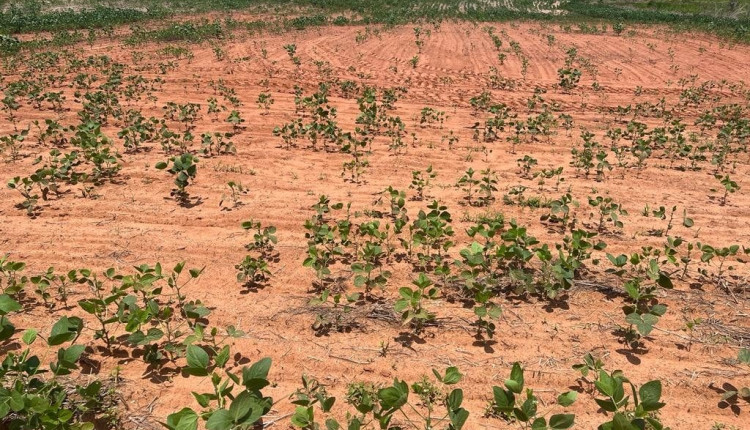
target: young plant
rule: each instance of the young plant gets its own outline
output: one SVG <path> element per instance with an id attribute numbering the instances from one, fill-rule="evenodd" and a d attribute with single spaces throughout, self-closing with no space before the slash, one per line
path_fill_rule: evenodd
<path id="1" fill-rule="evenodd" d="M 155 167 L 160 170 L 166 170 L 175 177 L 174 182 L 177 188 L 173 189 L 171 193 L 181 204 L 189 203 L 189 195 L 186 188 L 193 182 L 196 176 L 198 159 L 191 154 L 187 153 L 178 156 L 172 157 L 166 162 L 158 162 Z"/>
<path id="2" fill-rule="evenodd" d="M 40 210 L 38 204 L 39 196 L 34 190 L 36 185 L 43 189 L 44 187 L 39 180 L 35 180 L 33 177 L 13 177 L 7 184 L 8 188 L 17 190 L 24 199 L 24 200 L 16 206 L 21 209 L 25 209 L 28 216 L 33 217 L 37 216 Z"/>
<path id="3" fill-rule="evenodd" d="M 723 197 L 721 199 L 720 203 L 723 207 L 727 203 L 728 195 L 737 192 L 741 188 L 736 181 L 732 180 L 729 175 L 722 176 L 717 174 L 715 177 L 721 184 L 724 191 Z"/>
<path id="4" fill-rule="evenodd" d="M 418 55 L 414 55 L 409 61 L 410 66 L 411 65 L 413 69 L 416 69 L 420 59 Z"/>
<path id="5" fill-rule="evenodd" d="M 558 192 L 560 183 L 566 180 L 561 176 L 563 172 L 563 167 L 561 166 L 556 168 L 542 169 L 541 171 L 534 173 L 533 178 L 539 178 L 538 182 L 540 190 L 541 190 L 545 182 L 545 180 L 555 178 L 555 185 L 554 190 Z"/>
<path id="6" fill-rule="evenodd" d="M 482 206 L 489 206 L 494 200 L 494 194 L 497 190 L 497 177 L 494 171 L 488 168 L 480 172 L 482 176 L 480 180 L 479 189 L 480 196 L 479 199 L 479 204 Z"/>
<path id="7" fill-rule="evenodd" d="M 18 296 L 28 284 L 29 280 L 28 277 L 22 274 L 26 267 L 24 262 L 9 260 L 9 255 L 0 256 L 0 290 L 2 294 L 14 297 Z"/>
<path id="8" fill-rule="evenodd" d="M 627 211 L 623 209 L 621 204 L 615 203 L 611 197 L 598 196 L 594 197 L 589 196 L 588 199 L 589 204 L 598 214 L 598 222 L 597 231 L 601 233 L 606 231 L 605 223 L 611 223 L 615 229 L 623 229 L 623 224 L 619 217 L 628 215 Z"/>
<path id="9" fill-rule="evenodd" d="M 609 373 L 604 370 L 599 370 L 596 381 L 594 383 L 597 391 L 601 397 L 595 399 L 598 406 L 605 411 L 612 414 L 611 419 L 598 427 L 599 430 L 630 429 L 661 429 L 665 428 L 658 415 L 658 411 L 666 405 L 661 402 L 662 384 L 659 380 L 650 381 L 637 388 L 619 369 Z M 632 390 L 632 404 L 631 397 L 626 392 L 627 386 Z"/>
<path id="10" fill-rule="evenodd" d="M 417 194 L 413 199 L 419 201 L 423 200 L 425 198 L 424 191 L 429 187 L 432 180 L 436 178 L 437 174 L 436 172 L 433 172 L 433 168 L 431 164 L 424 172 L 418 170 L 416 171 L 412 171 L 412 181 L 409 187 L 410 188 L 415 190 Z"/>
<path id="11" fill-rule="evenodd" d="M 244 186 L 239 182 L 230 181 L 226 184 L 229 189 L 229 195 L 223 195 L 219 203 L 219 206 L 227 210 L 235 209 L 242 205 L 241 196 L 249 194 L 249 189 Z M 231 205 L 227 204 L 225 207 L 224 201 L 230 201 Z"/>
<path id="12" fill-rule="evenodd" d="M 581 71 L 575 68 L 562 68 L 558 70 L 558 76 L 559 80 L 558 84 L 565 92 L 569 92 L 575 88 L 578 84 L 580 80 L 581 76 Z"/>
<path id="13" fill-rule="evenodd" d="M 270 108 L 274 103 L 274 99 L 270 93 L 260 93 L 258 97 L 257 102 L 259 108 L 263 109 L 263 115 L 268 115 L 270 112 Z"/>
<path id="14" fill-rule="evenodd" d="M 570 193 L 568 193 L 555 200 L 549 201 L 550 212 L 539 217 L 541 221 L 556 224 L 558 224 L 563 231 L 567 229 L 574 229 L 577 220 L 575 216 L 571 217 L 572 208 L 578 207 L 579 203 L 573 197 Z"/>
<path id="15" fill-rule="evenodd" d="M 489 413 L 503 419 L 509 423 L 518 425 L 521 429 L 540 430 L 565 430 L 573 427 L 575 418 L 574 414 L 553 414 L 548 419 L 538 411 L 539 400 L 533 390 L 525 387 L 524 370 L 517 361 L 512 367 L 509 379 L 505 380 L 504 387 L 493 386 L 493 399 L 489 407 Z M 569 391 L 558 396 L 557 403 L 564 407 L 572 405 L 577 398 L 577 392 Z"/>
<path id="16" fill-rule="evenodd" d="M 257 288 L 269 280 L 271 273 L 268 267 L 268 262 L 261 256 L 255 257 L 247 254 L 245 257 L 235 268 L 238 272 L 236 277 L 238 282 L 250 288 Z"/>
<path id="17" fill-rule="evenodd" d="M 225 368 L 226 380 L 221 375 L 218 370 L 224 368 L 229 359 L 229 348 L 223 349 L 212 358 L 202 346 L 190 345 L 186 355 L 188 375 L 193 375 L 201 377 L 209 376 L 214 391 L 207 393 L 192 392 L 193 396 L 204 411 L 199 413 L 187 407 L 168 416 L 166 422 L 161 424 L 170 430 L 190 430 L 197 429 L 199 420 L 205 421 L 204 427 L 209 430 L 253 429 L 271 409 L 273 402 L 272 398 L 263 395 L 261 390 L 270 385 L 268 374 L 272 363 L 270 358 L 264 358 L 248 367 L 242 367 L 240 377 Z M 239 388 L 238 392 L 234 392 L 235 388 Z"/>
<path id="18" fill-rule="evenodd" d="M 255 251 L 266 257 L 270 258 L 274 256 L 274 250 L 275 246 L 278 242 L 278 239 L 276 235 L 277 229 L 275 226 L 269 226 L 263 227 L 260 222 L 251 219 L 242 223 L 242 229 L 254 232 L 253 233 L 253 242 L 247 244 L 245 247 L 248 251 Z"/>
<path id="19" fill-rule="evenodd" d="M 476 173 L 473 168 L 469 168 L 462 177 L 458 180 L 457 184 L 464 192 L 464 200 L 466 200 L 468 204 L 473 204 L 475 195 L 481 182 L 481 180 L 474 177 L 475 173 Z"/>
<path id="20" fill-rule="evenodd" d="M 366 168 L 369 167 L 369 162 L 365 156 L 365 150 L 372 137 L 366 134 L 360 133 L 361 138 L 354 136 L 350 133 L 346 133 L 345 138 L 345 142 L 341 149 L 342 152 L 350 154 L 352 158 L 351 161 L 343 163 L 342 176 L 349 172 L 351 182 L 358 184 L 360 183 L 360 176 L 364 173 Z"/>
<path id="21" fill-rule="evenodd" d="M 622 334 L 625 342 L 632 348 L 637 348 L 642 344 L 641 338 L 650 334 L 659 320 L 667 311 L 667 305 L 659 302 L 657 294 L 660 289 L 672 289 L 673 285 L 669 273 L 663 270 L 658 259 L 651 256 L 647 251 L 641 253 L 634 253 L 629 256 L 623 254 L 616 256 L 607 253 L 608 259 L 615 268 L 606 271 L 619 277 L 624 280 L 624 287 L 626 295 L 625 304 L 622 309 L 629 327 L 622 329 Z M 625 269 L 629 266 L 629 270 Z"/>
<path id="22" fill-rule="evenodd" d="M 210 133 L 206 132 L 201 134 L 201 150 L 205 156 L 210 157 L 223 154 L 236 154 L 236 148 L 233 142 L 229 140 L 233 135 L 230 133 Z"/>
<path id="23" fill-rule="evenodd" d="M 235 110 L 232 110 L 226 120 L 226 122 L 232 125 L 234 134 L 238 134 L 243 127 L 242 125 L 245 121 L 240 115 L 239 111 Z"/>
<path id="24" fill-rule="evenodd" d="M 536 159 L 526 154 L 524 157 L 516 160 L 518 165 L 520 169 L 520 173 L 522 178 L 532 178 L 531 171 L 532 167 L 538 163 Z"/>
<path id="25" fill-rule="evenodd" d="M 0 137 L 0 152 L 2 153 L 9 152 L 9 160 L 13 162 L 19 158 L 19 152 L 22 144 L 25 140 L 28 135 L 29 129 L 27 128 L 20 132 L 7 135 Z"/>
<path id="26" fill-rule="evenodd" d="M 435 299 L 439 291 L 433 286 L 433 282 L 423 273 L 419 273 L 421 274 L 411 283 L 417 288 L 403 287 L 399 290 L 400 299 L 396 301 L 395 306 L 396 312 L 401 312 L 402 325 L 410 325 L 418 335 L 423 330 L 424 326 L 434 320 L 435 315 L 426 310 L 423 305 L 423 299 Z"/>
<path id="27" fill-rule="evenodd" d="M 359 249 L 357 261 L 351 265 L 351 269 L 354 276 L 354 283 L 355 287 L 364 288 L 364 297 L 367 298 L 370 294 L 373 288 L 378 287 L 384 289 L 391 275 L 391 271 L 383 270 L 381 260 L 385 257 L 386 253 L 378 242 L 367 241 Z M 379 222 L 376 221 L 369 223 L 372 227 L 371 231 L 374 233 L 374 238 L 378 241 L 382 241 L 385 237 L 378 229 Z"/>
<path id="28" fill-rule="evenodd" d="M 287 53 L 290 59 L 294 65 L 298 67 L 301 65 L 301 61 L 299 57 L 297 56 L 296 55 L 297 48 L 296 44 L 288 44 L 283 46 L 284 49 Z"/>

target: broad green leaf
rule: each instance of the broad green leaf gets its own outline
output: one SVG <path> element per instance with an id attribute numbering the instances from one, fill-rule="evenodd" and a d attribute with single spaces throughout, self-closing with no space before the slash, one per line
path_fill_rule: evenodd
<path id="1" fill-rule="evenodd" d="M 212 414 L 206 423 L 206 430 L 230 430 L 234 427 L 231 415 L 228 410 L 220 409 L 212 413 Z"/>
<path id="2" fill-rule="evenodd" d="M 38 332 L 34 329 L 27 329 L 22 336 L 22 341 L 27 345 L 31 345 L 36 340 Z"/>
<path id="3" fill-rule="evenodd" d="M 533 421 L 531 426 L 531 430 L 548 430 L 546 419 L 542 417 L 538 417 L 540 418 L 537 418 Z"/>
<path id="4" fill-rule="evenodd" d="M 0 342 L 12 338 L 15 333 L 15 327 L 8 319 L 4 317 L 0 317 Z"/>
<path id="5" fill-rule="evenodd" d="M 637 329 L 640 334 L 646 336 L 650 334 L 653 329 L 654 325 L 658 322 L 658 316 L 651 314 L 646 314 L 640 315 L 636 313 L 632 313 L 626 316 L 626 321 L 631 324 L 635 325 Z"/>
<path id="6" fill-rule="evenodd" d="M 291 418 L 291 421 L 294 426 L 301 428 L 308 428 L 314 421 L 314 412 L 313 407 L 308 407 L 298 406 L 295 411 Z"/>
<path id="7" fill-rule="evenodd" d="M 660 380 L 656 380 L 645 383 L 639 390 L 640 401 L 644 411 L 651 412 L 655 411 L 663 407 L 665 405 L 659 402 L 662 392 L 662 385 Z"/>
<path id="8" fill-rule="evenodd" d="M 168 415 L 165 426 L 171 430 L 197 430 L 198 426 L 198 416 L 195 411 L 189 408 L 184 408 L 178 412 Z"/>
<path id="9" fill-rule="evenodd" d="M 555 414 L 550 417 L 549 424 L 550 429 L 555 430 L 565 430 L 573 427 L 574 423 L 575 415 L 573 414 Z"/>
<path id="10" fill-rule="evenodd" d="M 515 397 L 512 392 L 504 390 L 500 387 L 494 386 L 493 389 L 493 393 L 495 404 L 495 406 L 499 412 L 504 412 L 506 413 L 512 411 L 515 404 Z"/>
<path id="11" fill-rule="evenodd" d="M 83 327 L 83 321 L 77 317 L 70 317 L 70 318 L 63 316 L 52 327 L 50 335 L 48 338 L 48 344 L 51 346 L 55 346 L 76 339 Z"/>
<path id="12" fill-rule="evenodd" d="M 22 306 L 15 300 L 7 294 L 0 294 L 0 315 L 6 315 L 9 313 L 18 311 L 22 309 Z"/>
<path id="13" fill-rule="evenodd" d="M 234 422 L 241 422 L 243 418 L 247 416 L 255 402 L 255 398 L 247 391 L 243 391 L 233 400 L 230 406 L 229 411 L 231 417 Z"/>
<path id="14" fill-rule="evenodd" d="M 630 423 L 630 421 L 621 413 L 616 413 L 613 418 L 612 423 L 612 430 L 639 430 L 637 427 Z"/>
<path id="15" fill-rule="evenodd" d="M 750 364 L 750 349 L 746 348 L 741 348 L 738 354 L 738 358 L 739 362 L 746 364 Z"/>
<path id="16" fill-rule="evenodd" d="M 465 409 L 462 408 L 456 411 L 449 411 L 449 416 L 452 426 L 453 430 L 461 430 L 465 424 L 469 416 L 469 412 Z"/>
<path id="17" fill-rule="evenodd" d="M 447 405 L 450 410 L 456 410 L 460 408 L 463 400 L 463 390 L 459 389 L 452 390 L 447 399 Z"/>
<path id="18" fill-rule="evenodd" d="M 267 378 L 272 362 L 270 358 L 263 358 L 249 367 L 244 367 L 242 373 L 243 385 L 250 390 L 259 390 L 269 385 Z"/>
<path id="19" fill-rule="evenodd" d="M 387 410 L 390 409 L 398 409 L 405 405 L 408 399 L 409 389 L 407 384 L 402 381 L 394 380 L 393 386 L 382 389 L 378 391 L 378 397 L 383 408 Z"/>
<path id="20" fill-rule="evenodd" d="M 564 407 L 567 407 L 571 405 L 575 402 L 577 398 L 578 392 L 574 391 L 568 391 L 568 392 L 560 394 L 557 399 L 558 404 L 559 404 Z"/>
<path id="21" fill-rule="evenodd" d="M 613 378 L 603 370 L 600 370 L 598 379 L 595 383 L 596 388 L 598 389 L 600 393 L 610 397 L 614 396 L 615 388 L 615 382 Z"/>
<path id="22" fill-rule="evenodd" d="M 446 369 L 445 377 L 442 380 L 443 383 L 447 385 L 453 385 L 461 381 L 462 375 L 459 370 L 455 367 L 450 367 Z"/>
<path id="23" fill-rule="evenodd" d="M 510 379 L 505 381 L 505 384 L 508 389 L 517 394 L 521 393 L 523 389 L 524 383 L 523 369 L 521 368 L 520 363 L 516 362 L 513 366 L 511 372 Z"/>
<path id="24" fill-rule="evenodd" d="M 186 353 L 186 358 L 190 373 L 200 377 L 208 374 L 209 357 L 206 351 L 198 345 L 188 345 Z"/>

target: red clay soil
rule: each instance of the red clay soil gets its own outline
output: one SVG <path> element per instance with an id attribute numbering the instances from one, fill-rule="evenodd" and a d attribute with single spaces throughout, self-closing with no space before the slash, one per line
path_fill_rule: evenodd
<path id="1" fill-rule="evenodd" d="M 233 138 L 238 154 L 201 159 L 196 182 L 188 190 L 201 204 L 186 209 L 169 198 L 173 179 L 153 166 L 166 157 L 156 143 L 151 151 L 124 155 L 120 182 L 97 187 L 98 199 L 81 198 L 78 191 L 44 202 L 41 215 L 33 220 L 13 206 L 21 200 L 16 191 L 0 187 L 0 247 L 14 259 L 27 262 L 29 274 L 44 271 L 50 264 L 63 271 L 84 267 L 99 270 L 162 262 L 166 267 L 185 259 L 189 267 L 206 267 L 204 275 L 185 292 L 192 299 L 200 299 L 212 309 L 212 326 L 236 325 L 248 334 L 233 342 L 232 350 L 253 361 L 266 356 L 273 358 L 268 395 L 280 400 L 299 386 L 302 373 L 318 376 L 342 400 L 348 383 L 361 380 L 387 384 L 395 377 L 414 382 L 434 368 L 457 366 L 466 375 L 461 384 L 471 416 L 467 428 L 513 428 L 501 420 L 482 417 L 494 385 L 502 385 L 514 361 L 525 365 L 527 382 L 549 406 L 558 394 L 578 385 L 573 366 L 587 351 L 602 355 L 608 369 L 622 369 L 636 384 L 659 378 L 664 384 L 662 420 L 673 429 L 711 429 L 715 422 L 747 428 L 747 403 L 739 415 L 717 406 L 720 395 L 711 387 L 750 385 L 750 368 L 736 363 L 739 346 L 749 338 L 748 296 L 694 280 L 680 283 L 662 298 L 670 308 L 639 354 L 630 352 L 612 332 L 623 322 L 622 297 L 603 293 L 594 284 L 616 285 L 612 279 L 595 274 L 572 290 L 565 307 L 551 309 L 542 301 L 501 299 L 503 314 L 492 346 L 476 345 L 472 333 L 473 310 L 442 299 L 427 304 L 442 324 L 414 340 L 396 320 L 368 318 L 369 309 L 358 310 L 357 326 L 348 332 L 316 336 L 311 327 L 317 315 L 309 305 L 314 272 L 301 264 L 307 252 L 303 226 L 320 194 L 327 194 L 333 202 L 351 202 L 356 222 L 368 219 L 364 214 L 388 185 L 408 193 L 412 172 L 432 165 L 437 175 L 426 201 L 407 201 L 412 217 L 433 198 L 450 207 L 458 247 L 471 243 L 465 231 L 477 214 L 499 212 L 525 226 L 543 243 L 561 242 L 561 235 L 538 222 L 545 210 L 506 205 L 499 198 L 487 208 L 462 205 L 463 192 L 454 185 L 467 168 L 496 170 L 500 196 L 517 184 L 529 187 L 526 194 L 557 198 L 569 188 L 581 205 L 573 210 L 584 225 L 592 223 L 587 195 L 607 194 L 629 211 L 621 233 L 604 235 L 610 254 L 635 251 L 646 245 L 661 247 L 665 239 L 647 234 L 651 229 L 664 228 L 666 221 L 640 215 L 644 206 L 678 206 L 673 234 L 715 245 L 750 244 L 750 170 L 746 153 L 730 174 L 743 187 L 722 206 L 710 163 L 697 172 L 670 169 L 665 159 L 649 159 L 644 170 L 615 168 L 602 183 L 575 175 L 570 148 L 580 144 L 580 127 L 594 132 L 600 142 L 613 117 L 600 109 L 665 98 L 668 105 L 679 104 L 680 79 L 697 74 L 697 81 L 750 82 L 750 47 L 725 45 L 707 36 L 675 35 L 659 29 L 634 28 L 634 36 L 590 35 L 564 32 L 557 26 L 527 23 L 494 25 L 495 34 L 518 41 L 530 64 L 524 81 L 521 61 L 509 51 L 504 66 L 482 25 L 446 22 L 426 36 L 416 69 L 407 62 L 417 53 L 412 26 L 380 29 L 359 44 L 355 39 L 364 27 L 331 27 L 251 37 L 240 32 L 222 45 L 228 59 L 218 62 L 210 45 L 188 45 L 195 57 L 162 76 L 153 66 L 140 73 L 165 80 L 157 102 L 141 104 L 145 116 L 162 116 L 160 107 L 169 101 L 202 103 L 203 113 L 195 132 L 232 130 L 230 125 L 206 114 L 206 99 L 215 95 L 208 82 L 221 78 L 238 93 L 246 129 Z M 294 118 L 293 85 L 300 85 L 309 95 L 323 78 L 312 61 L 327 61 L 334 77 L 380 87 L 405 86 L 409 91 L 396 105 L 396 112 L 407 123 L 407 153 L 393 156 L 385 138 L 377 138 L 361 185 L 343 180 L 340 168 L 349 155 L 311 151 L 305 142 L 290 151 L 271 130 Z M 561 127 L 551 140 L 519 144 L 514 154 L 506 140 L 488 144 L 489 153 L 471 152 L 474 117 L 468 100 L 487 88 L 490 65 L 520 84 L 513 90 L 491 90 L 493 101 L 505 103 L 525 118 L 527 101 L 536 86 L 547 90 L 543 97 L 573 117 L 576 126 L 570 137 Z M 122 426 L 134 428 L 144 413 L 152 424 L 185 406 L 198 407 L 189 392 L 211 386 L 207 379 L 176 375 L 159 382 L 144 376 L 146 367 L 140 359 L 94 356 L 105 375 L 117 366 L 123 379 L 120 390 L 128 408 Z M 267 287 L 251 293 L 236 282 L 234 265 L 243 259 L 250 236 L 239 225 L 250 218 L 278 227 L 280 261 L 270 264 L 273 275 Z M 585 69 L 579 88 L 568 95 L 556 89 L 557 73 L 572 45 L 597 68 L 596 79 Z M 130 48 L 115 40 L 77 47 L 83 55 L 107 55 L 133 68 L 132 51 L 145 52 L 144 64 L 168 61 L 156 54 L 164 45 Z M 527 154 L 539 160 L 536 169 L 564 166 L 565 181 L 558 192 L 548 183 L 539 190 L 535 180 L 520 178 L 516 160 Z M 0 164 L 1 179 L 32 173 L 34 157 L 49 151 L 28 138 L 19 161 Z M 577 428 L 592 428 L 606 420 L 587 391 L 569 410 L 576 414 Z M 389 262 L 393 275 L 384 293 L 382 309 L 390 311 L 399 287 L 408 285 L 414 274 L 409 264 Z M 335 91 L 331 100 L 343 129 L 352 131 L 358 111 L 356 101 Z M 64 310 L 50 312 L 40 305 L 18 320 L 19 329 L 34 326 L 44 332 Z M 230 180 L 250 189 L 236 210 L 222 210 L 219 204 Z M 424 106 L 447 112 L 444 126 L 419 127 L 415 120 Z M 266 116 L 255 102 L 266 80 L 275 102 Z M 20 111 L 21 124 L 54 116 L 53 111 L 36 111 L 26 105 Z M 294 42 L 303 65 L 296 71 L 282 46 Z M 78 105 L 72 102 L 72 89 L 65 88 L 71 110 L 63 114 L 63 123 L 75 124 Z M 703 318 L 690 347 L 685 318 Z M 722 103 L 748 103 L 725 87 L 713 91 L 723 96 Z M 681 111 L 683 122 L 691 126 L 700 109 L 686 108 Z M 294 407 L 283 400 L 274 409 L 273 416 L 287 415 Z M 452 130 L 460 139 L 452 151 L 442 137 Z M 696 224 L 691 230 L 681 225 L 683 207 Z M 735 273 L 747 277 L 749 268 L 740 262 Z M 13 127 L 3 119 L 0 131 L 8 133 Z M 119 128 L 109 126 L 105 132 L 114 139 Z M 590 88 L 595 79 L 603 87 L 598 94 Z M 548 47 L 546 34 L 553 34 L 557 42 Z M 86 291 L 76 290 L 71 300 L 81 299 Z M 283 428 L 291 426 L 286 418 L 273 426 Z M 6 81 L 17 79 L 19 71 L 6 75 Z M 653 127 L 662 121 L 643 119 Z M 380 344 L 390 345 L 383 357 Z"/>

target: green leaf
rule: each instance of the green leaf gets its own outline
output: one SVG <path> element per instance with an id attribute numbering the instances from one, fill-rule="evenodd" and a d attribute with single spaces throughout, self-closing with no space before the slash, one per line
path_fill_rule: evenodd
<path id="1" fill-rule="evenodd" d="M 746 348 L 741 348 L 738 354 L 738 358 L 739 362 L 746 364 L 750 364 L 750 349 Z"/>
<path id="2" fill-rule="evenodd" d="M 668 274 L 667 274 L 663 272 L 659 272 L 659 276 L 656 282 L 661 287 L 667 289 L 673 289 L 673 284 Z"/>
<path id="3" fill-rule="evenodd" d="M 609 399 L 594 399 L 595 401 L 599 406 L 599 407 L 608 412 L 615 412 L 617 411 L 617 407 L 613 401 Z"/>
<path id="4" fill-rule="evenodd" d="M 233 423 L 231 415 L 228 410 L 220 409 L 212 413 L 212 414 L 206 423 L 206 430 L 229 430 L 233 428 Z"/>
<path id="5" fill-rule="evenodd" d="M 612 264 L 616 267 L 623 267 L 627 262 L 627 256 L 623 254 L 616 257 L 611 254 L 607 254 L 607 257 Z"/>
<path id="6" fill-rule="evenodd" d="M 449 416 L 452 426 L 452 430 L 461 430 L 465 424 L 469 416 L 469 412 L 465 409 L 462 408 L 456 411 L 449 411 Z"/>
<path id="7" fill-rule="evenodd" d="M 555 430 L 565 430 L 573 427 L 574 423 L 575 415 L 573 414 L 555 414 L 550 417 L 549 424 L 549 428 Z"/>
<path id="8" fill-rule="evenodd" d="M 613 418 L 612 423 L 612 430 L 640 430 L 636 426 L 631 423 L 622 413 L 616 413 Z"/>
<path id="9" fill-rule="evenodd" d="M 291 418 L 291 421 L 294 426 L 301 428 L 306 428 L 310 426 L 314 421 L 314 414 L 313 407 L 309 407 L 297 406 L 295 411 Z"/>
<path id="10" fill-rule="evenodd" d="M 378 397 L 383 408 L 388 410 L 389 409 L 395 410 L 400 408 L 407 403 L 409 390 L 408 386 L 405 382 L 395 379 L 392 387 L 385 388 L 378 391 Z"/>
<path id="11" fill-rule="evenodd" d="M 548 430 L 546 419 L 542 417 L 538 417 L 540 418 L 537 418 L 533 421 L 531 426 L 531 430 Z"/>
<path id="12" fill-rule="evenodd" d="M 243 391 L 233 400 L 230 406 L 229 411 L 231 417 L 233 421 L 237 423 L 242 421 L 244 417 L 246 417 L 250 411 L 252 407 L 255 402 L 255 398 L 247 391 Z"/>
<path id="13" fill-rule="evenodd" d="M 664 403 L 659 402 L 662 392 L 662 385 L 660 380 L 656 380 L 645 383 L 639 390 L 640 401 L 644 411 L 650 412 L 655 411 L 663 407 Z"/>
<path id="14" fill-rule="evenodd" d="M 595 385 L 599 392 L 609 397 L 614 397 L 615 387 L 616 384 L 614 378 L 613 378 L 603 370 L 600 370 L 598 379 L 595 381 Z"/>
<path id="15" fill-rule="evenodd" d="M 141 346 L 150 344 L 160 339 L 164 335 L 163 331 L 155 327 L 153 327 L 148 329 L 148 332 L 144 334 L 142 331 L 138 331 L 132 334 L 128 337 L 128 342 L 134 345 Z"/>
<path id="16" fill-rule="evenodd" d="M 34 329 L 27 329 L 22 336 L 22 341 L 27 345 L 31 345 L 36 340 L 38 332 Z"/>
<path id="17" fill-rule="evenodd" d="M 259 390 L 269 385 L 270 384 L 267 378 L 268 371 L 270 370 L 271 360 L 270 358 L 265 358 L 249 367 L 243 368 L 242 375 L 243 373 L 242 384 L 249 390 Z"/>
<path id="18" fill-rule="evenodd" d="M 167 168 L 167 163 L 162 161 L 163 162 L 158 162 L 155 166 L 156 169 L 162 170 L 166 168 Z"/>
<path id="19" fill-rule="evenodd" d="M 58 358 L 63 362 L 69 363 L 73 363 L 77 362 L 80 357 L 85 350 L 85 345 L 73 345 L 66 349 L 61 348 L 58 352 Z"/>
<path id="20" fill-rule="evenodd" d="M 650 334 L 653 329 L 654 325 L 658 322 L 659 317 L 655 315 L 651 314 L 646 314 L 640 315 L 636 313 L 632 313 L 626 316 L 626 321 L 631 324 L 635 325 L 638 331 L 641 335 L 646 336 Z"/>
<path id="21" fill-rule="evenodd" d="M 446 369 L 445 377 L 442 378 L 442 382 L 447 385 L 452 385 L 456 384 L 461 381 L 462 375 L 458 369 L 458 368 L 454 367 L 450 367 Z"/>
<path id="22" fill-rule="evenodd" d="M 167 417 L 166 427 L 171 430 L 197 430 L 198 426 L 198 416 L 195 411 L 189 408 L 184 408 L 178 412 L 171 414 Z"/>
<path id="23" fill-rule="evenodd" d="M 524 383 L 523 369 L 521 368 L 520 363 L 516 362 L 513 366 L 511 372 L 510 379 L 505 381 L 505 385 L 508 389 L 517 394 L 521 393 L 523 389 Z"/>
<path id="24" fill-rule="evenodd" d="M 7 315 L 8 313 L 15 312 L 21 310 L 21 305 L 7 294 L 0 294 L 0 315 Z"/>
<path id="25" fill-rule="evenodd" d="M 200 406 L 204 408 L 207 408 L 209 404 L 211 394 L 201 394 L 194 392 L 192 392 L 192 394 Z"/>
<path id="26" fill-rule="evenodd" d="M 568 391 L 568 392 L 560 394 L 557 399 L 558 404 L 559 404 L 564 407 L 567 407 L 571 405 L 575 402 L 577 398 L 578 392 L 574 391 Z"/>
<path id="27" fill-rule="evenodd" d="M 507 413 L 512 411 L 515 404 L 515 397 L 512 392 L 504 390 L 500 387 L 494 386 L 493 391 L 495 406 L 498 411 Z"/>
<path id="28" fill-rule="evenodd" d="M 527 391 L 527 398 L 522 404 L 520 409 L 522 410 L 523 414 L 526 418 L 524 421 L 527 421 L 537 415 L 537 398 L 529 391 Z"/>
<path id="29" fill-rule="evenodd" d="M 73 369 L 78 369 L 76 364 L 86 347 L 82 345 L 73 345 L 68 348 L 60 348 L 57 353 L 58 362 L 50 364 L 50 368 L 54 373 L 56 375 L 60 376 L 69 375 Z"/>
<path id="30" fill-rule="evenodd" d="M 219 352 L 215 357 L 216 366 L 220 368 L 224 367 L 228 361 L 230 357 L 230 350 L 229 345 L 225 345 Z"/>
<path id="31" fill-rule="evenodd" d="M 55 346 L 76 339 L 83 327 L 83 321 L 77 317 L 70 317 L 70 318 L 63 316 L 53 326 L 49 337 L 48 338 L 48 345 Z"/>
<path id="32" fill-rule="evenodd" d="M 208 374 L 209 357 L 206 351 L 198 345 L 188 345 L 186 353 L 186 358 L 190 373 L 197 376 L 204 376 Z"/>
<path id="33" fill-rule="evenodd" d="M 447 405 L 450 410 L 456 410 L 460 408 L 463 400 L 463 390 L 459 389 L 452 390 L 447 399 Z"/>
<path id="34" fill-rule="evenodd" d="M 330 411 L 335 403 L 336 399 L 335 397 L 329 397 L 322 401 L 321 402 L 321 406 L 320 406 L 323 412 L 330 412 Z"/>
<path id="35" fill-rule="evenodd" d="M 650 314 L 658 316 L 662 316 L 666 313 L 667 309 L 667 306 L 663 304 L 657 304 L 651 307 Z"/>
<path id="36" fill-rule="evenodd" d="M 81 300 L 78 302 L 80 307 L 86 312 L 90 314 L 95 314 L 100 307 L 98 304 L 99 303 L 98 301 L 88 300 Z"/>

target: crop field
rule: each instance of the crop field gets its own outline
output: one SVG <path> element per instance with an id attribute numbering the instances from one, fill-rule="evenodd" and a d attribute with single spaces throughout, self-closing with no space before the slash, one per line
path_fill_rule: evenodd
<path id="1" fill-rule="evenodd" d="M 469 429 L 736 430 L 748 428 L 750 408 L 750 70 L 746 1 L 701 9 L 650 2 L 441 1 L 428 2 L 314 2 L 268 2 L 134 2 L 127 11 L 116 3 L 54 2 L 0 3 L 0 414 L 1 429 Z"/>

